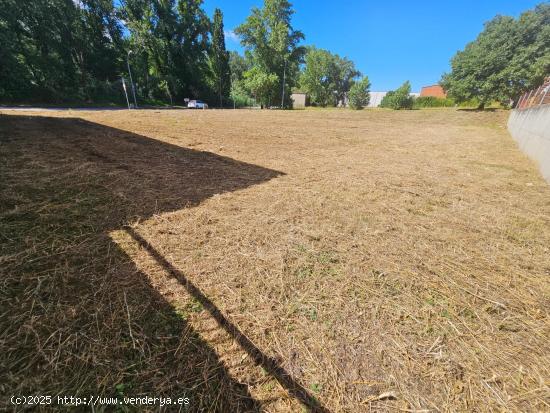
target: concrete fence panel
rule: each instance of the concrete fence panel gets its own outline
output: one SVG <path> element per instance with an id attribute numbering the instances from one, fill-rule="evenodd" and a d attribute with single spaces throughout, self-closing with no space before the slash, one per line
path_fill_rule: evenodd
<path id="1" fill-rule="evenodd" d="M 508 121 L 508 128 L 510 133 L 518 144 L 521 150 L 538 163 L 539 167 L 544 178 L 550 183 L 550 105 L 541 105 L 525 109 L 516 109 L 512 110 Z"/>

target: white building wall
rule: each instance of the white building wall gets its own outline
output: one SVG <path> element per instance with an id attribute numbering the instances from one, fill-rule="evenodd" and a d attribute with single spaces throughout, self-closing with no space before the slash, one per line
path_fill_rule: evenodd
<path id="1" fill-rule="evenodd" d="M 291 95 L 291 99 L 293 103 L 293 108 L 296 109 L 302 109 L 306 107 L 306 94 L 302 93 L 292 93 Z"/>
<path id="2" fill-rule="evenodd" d="M 366 107 L 378 107 L 380 104 L 383 98 L 387 93 L 388 92 L 370 92 L 370 99 L 369 103 Z"/>

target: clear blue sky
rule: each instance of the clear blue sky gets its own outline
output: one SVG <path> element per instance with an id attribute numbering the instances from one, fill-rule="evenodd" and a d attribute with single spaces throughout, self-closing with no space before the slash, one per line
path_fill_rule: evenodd
<path id="1" fill-rule="evenodd" d="M 294 27 L 303 31 L 306 37 L 304 44 L 317 46 L 349 58 L 354 61 L 358 69 L 370 77 L 373 91 L 384 91 L 394 89 L 406 80 L 410 80 L 414 91 L 419 91 L 422 86 L 437 83 L 443 72 L 448 71 L 450 58 L 468 42 L 474 40 L 483 27 L 483 23 L 498 14 L 516 16 L 542 2 L 543 0 L 333 0 L 289 0 L 294 4 L 295 14 L 293 20 Z M 204 8 L 211 17 L 215 7 L 223 10 L 225 29 L 230 31 L 244 21 L 253 6 L 262 6 L 263 0 L 204 0 Z M 228 36 L 226 43 L 228 49 L 242 51 L 238 41 Z"/>

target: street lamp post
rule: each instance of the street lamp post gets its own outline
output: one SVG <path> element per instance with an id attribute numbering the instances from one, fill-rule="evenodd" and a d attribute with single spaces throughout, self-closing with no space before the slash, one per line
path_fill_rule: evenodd
<path id="1" fill-rule="evenodd" d="M 130 49 L 127 54 L 127 65 L 130 79 L 131 85 L 135 108 L 137 109 L 138 108 L 137 101 L 136 97 L 134 84 L 131 72 L 129 61 L 129 57 L 132 52 Z"/>
<path id="2" fill-rule="evenodd" d="M 284 60 L 284 66 L 283 77 L 282 94 L 281 109 L 284 109 L 284 102 L 285 92 L 286 74 L 286 70 L 287 60 L 285 55 Z"/>
<path id="3" fill-rule="evenodd" d="M 123 90 L 126 98 L 128 109 L 130 109 L 130 105 L 127 92 L 125 81 L 124 77 L 121 77 L 122 81 Z"/>

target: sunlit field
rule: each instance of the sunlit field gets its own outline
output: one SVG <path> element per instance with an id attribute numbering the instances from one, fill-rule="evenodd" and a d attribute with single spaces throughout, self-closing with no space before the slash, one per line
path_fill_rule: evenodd
<path id="1" fill-rule="evenodd" d="M 256 110 L 185 110 L 0 112 L 0 185 L 1 365 L 3 394 L 24 394 L 189 397 L 188 411 L 354 411 L 545 411 L 549 404 L 550 188 L 506 132 L 507 111 L 482 112 L 447 109 L 404 111 L 366 110 L 357 112 L 333 109 L 296 111 Z"/>

